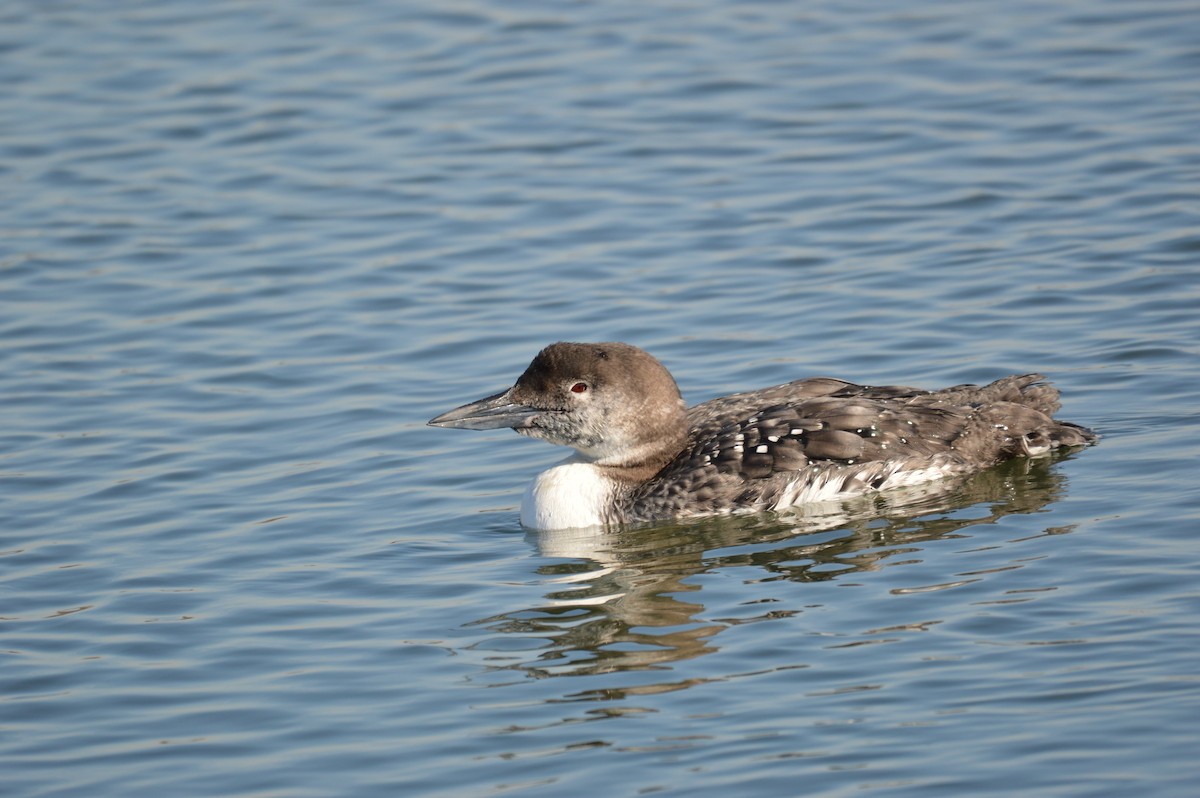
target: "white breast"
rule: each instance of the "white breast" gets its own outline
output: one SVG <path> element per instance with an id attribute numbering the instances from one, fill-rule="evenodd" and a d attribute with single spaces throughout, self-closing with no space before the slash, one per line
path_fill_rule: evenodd
<path id="1" fill-rule="evenodd" d="M 521 511 L 521 523 L 528 528 L 547 530 L 600 526 L 604 524 L 604 510 L 613 497 L 614 487 L 610 479 L 592 464 L 580 461 L 573 457 L 541 473 L 529 486 L 524 496 Z"/>

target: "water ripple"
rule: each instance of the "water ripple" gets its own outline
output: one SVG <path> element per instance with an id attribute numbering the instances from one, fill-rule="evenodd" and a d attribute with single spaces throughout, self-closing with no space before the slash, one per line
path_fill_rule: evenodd
<path id="1" fill-rule="evenodd" d="M 1196 497 L 1184 475 L 1195 457 L 1198 358 L 1196 10 L 1182 2 L 903 6 L 705 2 L 682 10 L 627 2 L 567 6 L 547 3 L 158 4 L 120 0 L 100 14 L 66 4 L 11 2 L 0 13 L 0 175 L 0 393 L 0 710 L 11 733 L 0 747 L 7 791 L 15 795 L 439 795 L 580 792 L 771 795 L 861 792 L 1061 795 L 1134 789 L 1181 796 L 1194 792 Z M 667 361 L 690 401 L 820 373 L 873 383 L 953 384 L 1037 369 L 1064 389 L 1064 416 L 1099 428 L 1103 444 L 1080 455 L 1010 467 L 887 504 L 586 535 L 522 533 L 515 512 L 524 483 L 558 454 L 501 432 L 457 436 L 423 426 L 435 412 L 505 387 L 543 344 L 558 339 L 629 339 Z"/>

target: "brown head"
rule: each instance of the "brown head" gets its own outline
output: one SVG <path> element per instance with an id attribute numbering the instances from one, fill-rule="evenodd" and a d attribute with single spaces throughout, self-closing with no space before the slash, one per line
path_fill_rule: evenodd
<path id="1" fill-rule="evenodd" d="M 430 425 L 473 429 L 512 428 L 521 434 L 572 447 L 587 459 L 602 465 L 656 469 L 680 451 L 686 441 L 687 429 L 685 406 L 677 386 L 667 369 L 648 353 L 624 343 L 559 343 L 543 348 L 509 390 L 462 407 L 431 420 Z"/>

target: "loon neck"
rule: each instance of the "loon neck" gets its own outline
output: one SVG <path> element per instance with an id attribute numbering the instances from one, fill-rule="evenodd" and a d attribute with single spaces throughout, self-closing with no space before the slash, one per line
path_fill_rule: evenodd
<path id="1" fill-rule="evenodd" d="M 666 465 L 674 460 L 684 448 L 687 440 L 686 417 L 678 419 L 678 424 L 668 423 L 650 431 L 648 436 L 634 445 L 628 445 L 606 456 L 592 457 L 580 451 L 578 459 L 590 463 L 608 478 L 624 485 L 633 485 L 648 481 L 660 472 Z"/>
<path id="2" fill-rule="evenodd" d="M 651 479 L 661 471 L 666 465 L 672 461 L 678 452 L 668 453 L 660 452 L 651 457 L 618 463 L 593 462 L 593 466 L 608 478 L 625 486 L 629 486 L 643 483 Z"/>

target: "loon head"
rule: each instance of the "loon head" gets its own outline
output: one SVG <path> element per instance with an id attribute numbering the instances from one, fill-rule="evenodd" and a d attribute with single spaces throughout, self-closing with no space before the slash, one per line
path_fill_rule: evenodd
<path id="1" fill-rule="evenodd" d="M 676 383 L 665 367 L 648 353 L 624 343 L 559 343 L 543 348 L 511 388 L 438 416 L 427 423 L 433 426 L 482 430 L 509 427 L 521 434 L 573 448 L 586 460 L 597 464 L 627 468 L 644 468 L 663 464 L 681 450 L 687 438 L 686 408 Z"/>

